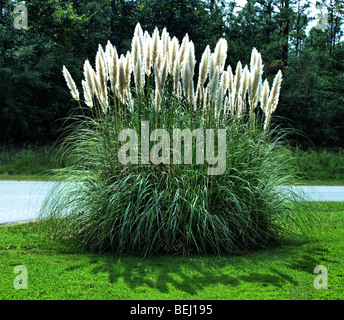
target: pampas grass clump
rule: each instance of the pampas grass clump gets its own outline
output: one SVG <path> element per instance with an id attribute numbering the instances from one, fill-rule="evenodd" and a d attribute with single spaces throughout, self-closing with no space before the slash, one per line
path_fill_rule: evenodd
<path id="1" fill-rule="evenodd" d="M 241 61 L 233 68 L 225 65 L 227 54 L 227 41 L 220 38 L 213 53 L 207 45 L 198 66 L 195 57 L 194 45 L 187 34 L 180 42 L 165 29 L 160 33 L 157 27 L 151 35 L 137 24 L 130 51 L 121 55 L 109 41 L 104 49 L 99 45 L 94 68 L 87 59 L 84 64 L 84 79 L 82 83 L 84 102 L 80 97 L 73 79 L 64 66 L 63 72 L 72 95 L 82 106 L 83 116 L 76 118 L 72 129 L 63 142 L 61 149 L 71 165 L 55 173 L 66 182 L 58 184 L 46 200 L 41 216 L 49 219 L 52 232 L 59 238 L 70 238 L 80 245 L 94 251 L 130 252 L 145 255 L 157 253 L 190 254 L 242 252 L 264 247 L 302 225 L 302 218 L 286 208 L 286 201 L 291 196 L 275 187 L 288 183 L 289 173 L 286 163 L 278 151 L 283 133 L 270 128 L 271 117 L 278 104 L 282 74 L 278 72 L 270 89 L 268 81 L 263 78 L 263 62 L 259 52 L 253 48 L 250 66 L 242 66 Z M 119 160 L 119 151 L 125 140 L 122 129 L 133 129 L 142 140 L 142 122 L 149 123 L 150 129 L 165 129 L 172 138 L 174 129 L 224 130 L 225 147 L 216 144 L 212 154 L 205 154 L 206 161 L 196 161 L 197 150 L 194 144 L 188 147 L 193 157 L 191 162 L 181 155 L 178 163 L 166 160 L 173 152 L 173 146 L 154 163 L 145 158 L 141 149 L 129 151 L 138 155 L 137 160 L 122 164 Z M 221 175 L 208 175 L 209 161 L 222 152 L 225 156 L 226 167 Z M 157 147 L 158 138 L 148 142 L 151 148 Z M 197 66 L 199 79 L 194 79 Z"/>

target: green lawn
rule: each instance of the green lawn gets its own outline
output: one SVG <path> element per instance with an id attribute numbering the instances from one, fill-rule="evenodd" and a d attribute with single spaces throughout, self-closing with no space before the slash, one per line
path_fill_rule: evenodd
<path id="1" fill-rule="evenodd" d="M 49 170 L 59 168 L 67 164 L 59 158 L 56 150 L 50 147 L 32 147 L 28 149 L 18 150 L 8 150 L 0 147 L 0 180 L 21 181 L 47 181 L 56 180 Z M 286 149 L 287 155 L 294 158 L 295 173 L 298 178 L 294 183 L 299 185 L 328 186 L 344 186 L 344 159 L 343 152 L 337 153 L 333 153 L 325 151 L 320 152 L 312 151 L 305 152 L 295 148 L 293 153 Z"/>
<path id="2" fill-rule="evenodd" d="M 344 181 L 343 179 L 333 180 L 321 180 L 312 179 L 308 180 L 301 180 L 295 181 L 295 185 L 312 186 L 344 186 Z"/>
<path id="3" fill-rule="evenodd" d="M 3 174 L 1 175 L 0 173 L 0 181 L 53 181 L 57 179 L 55 177 L 55 179 L 51 177 L 47 176 L 33 175 L 24 175 L 26 174 L 18 175 Z"/>
<path id="4" fill-rule="evenodd" d="M 47 181 L 57 181 L 59 180 L 55 177 L 47 175 L 31 175 L 23 174 L 13 175 L 5 174 L 1 175 L 0 173 L 0 181 L 40 181 L 44 182 Z"/>
<path id="5" fill-rule="evenodd" d="M 48 147 L 44 147 L 38 148 L 38 147 L 20 150 L 7 150 L 0 146 L 0 180 L 33 181 L 48 181 L 52 176 L 50 172 L 51 169 L 55 169 L 64 166 L 63 162 L 60 161 L 56 150 Z"/>
<path id="6" fill-rule="evenodd" d="M 170 256 L 157 256 L 144 259 L 137 257 L 112 254 L 93 254 L 73 250 L 68 244 L 55 241 L 43 233 L 44 224 L 35 223 L 0 226 L 0 299 L 113 299 L 117 300 L 146 299 L 179 299 L 183 300 L 194 299 L 212 299 L 216 300 L 245 299 L 344 299 L 344 263 L 343 259 L 344 243 L 344 203 L 313 203 L 313 209 L 321 218 L 321 225 L 313 230 L 314 240 L 288 240 L 269 249 L 243 255 L 229 256 L 194 256 L 190 257 Z M 316 265 L 325 265 L 328 270 L 328 289 L 315 289 L 313 283 L 318 274 L 312 274 Z M 23 264 L 28 270 L 28 289 L 20 290 L 14 288 L 13 281 L 19 275 L 14 273 L 14 267 Z"/>

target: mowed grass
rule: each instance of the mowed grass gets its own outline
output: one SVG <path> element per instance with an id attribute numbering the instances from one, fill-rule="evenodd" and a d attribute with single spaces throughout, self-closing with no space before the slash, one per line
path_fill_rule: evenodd
<path id="1" fill-rule="evenodd" d="M 44 233 L 44 223 L 35 223 L 0 226 L 0 299 L 29 299 L 46 300 L 53 299 L 132 300 L 136 299 L 153 300 L 178 299 L 184 300 L 211 299 L 217 300 L 252 299 L 300 299 L 309 300 L 344 299 L 344 263 L 343 259 L 344 245 L 344 203 L 310 203 L 311 209 L 318 214 L 320 222 L 312 231 L 312 239 L 287 239 L 274 247 L 256 252 L 229 256 L 155 256 L 143 259 L 135 256 L 107 254 L 92 254 L 75 250 L 67 243 L 58 242 Z M 14 273 L 14 267 L 22 264 L 28 269 L 28 289 L 20 290 L 14 289 L 13 282 L 18 275 Z M 317 265 L 325 265 L 328 270 L 328 289 L 314 289 L 314 280 L 319 275 L 312 272 Z"/>
<path id="2" fill-rule="evenodd" d="M 59 168 L 64 166 L 64 164 L 57 155 L 57 151 L 48 147 L 34 147 L 26 149 L 8 149 L 0 148 L 0 180 L 19 181 L 46 181 L 50 180 L 52 176 L 51 171 L 53 169 Z"/>
<path id="3" fill-rule="evenodd" d="M 32 148 L 17 150 L 0 148 L 0 180 L 15 181 L 46 181 L 57 180 L 56 176 L 54 176 L 50 170 L 64 167 L 65 163 L 57 156 L 56 150 L 49 148 Z M 296 178 L 294 183 L 298 185 L 321 186 L 344 186 L 344 151 L 335 153 L 324 151 L 316 152 L 315 150 L 306 152 L 296 149 L 291 152 L 286 149 L 287 153 L 294 157 L 295 173 Z"/>
<path id="4" fill-rule="evenodd" d="M 342 186 L 344 185 L 344 151 L 331 152 L 326 150 L 318 151 L 313 150 L 303 151 L 299 149 L 295 149 L 290 153 L 295 169 L 295 174 L 298 178 L 296 183 L 305 185 Z"/>
<path id="5" fill-rule="evenodd" d="M 297 180 L 295 181 L 295 185 L 308 186 L 344 186 L 344 179 L 342 180 Z"/>

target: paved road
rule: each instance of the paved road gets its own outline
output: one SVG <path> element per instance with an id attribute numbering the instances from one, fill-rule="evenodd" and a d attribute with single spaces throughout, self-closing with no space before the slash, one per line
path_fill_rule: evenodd
<path id="1" fill-rule="evenodd" d="M 293 186 L 292 188 L 300 194 L 304 199 L 308 201 L 312 201 L 321 202 L 321 201 L 328 202 L 344 202 L 344 186 Z"/>
<path id="2" fill-rule="evenodd" d="M 55 183 L 47 182 L 32 182 L 0 181 L 0 224 L 11 222 L 28 221 L 33 220 L 38 218 L 39 210 L 46 195 L 51 189 Z M 306 187 L 296 186 L 298 187 L 293 187 L 297 193 L 301 193 L 306 200 L 311 201 L 327 201 L 344 202 L 344 187 L 333 187 L 329 186 L 313 187 Z"/>
<path id="3" fill-rule="evenodd" d="M 23 181 L 25 182 L 9 181 L 0 181 L 0 224 L 9 222 L 30 221 L 38 218 L 38 214 L 44 199 L 47 194 L 52 187 L 54 183 L 48 182 L 31 182 Z"/>

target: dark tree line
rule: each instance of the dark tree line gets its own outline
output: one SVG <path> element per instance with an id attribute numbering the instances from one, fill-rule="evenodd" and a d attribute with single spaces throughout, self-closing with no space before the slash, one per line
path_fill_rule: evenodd
<path id="1" fill-rule="evenodd" d="M 138 21 L 146 31 L 153 32 L 154 28 L 167 27 L 170 34 L 181 39 L 186 32 L 194 42 L 198 61 L 207 43 L 213 48 L 219 37 L 225 37 L 228 41 L 228 55 L 227 62 L 234 66 L 238 60 L 248 64 L 251 51 L 254 46 L 263 54 L 265 75 L 271 78 L 282 68 L 284 77 L 280 102 L 274 122 L 285 126 L 290 125 L 307 136 L 293 134 L 291 142 L 306 147 L 312 144 L 318 147 L 341 147 L 344 143 L 344 78 L 343 3 L 339 0 L 326 0 L 320 4 L 327 10 L 326 23 L 320 28 L 314 28 L 307 32 L 307 26 L 311 23 L 310 12 L 311 4 L 300 0 L 248 0 L 244 8 L 234 1 L 194 0 L 99 0 L 95 1 L 79 0 L 29 0 L 24 2 L 29 14 L 27 30 L 16 30 L 13 25 L 14 8 L 20 1 L 0 0 L 0 144 L 50 143 L 57 138 L 62 121 L 76 105 L 70 98 L 61 72 L 63 64 L 67 66 L 77 83 L 81 82 L 83 61 L 94 57 L 99 43 L 105 46 L 109 39 L 121 53 L 129 49 L 134 28 Z"/>

